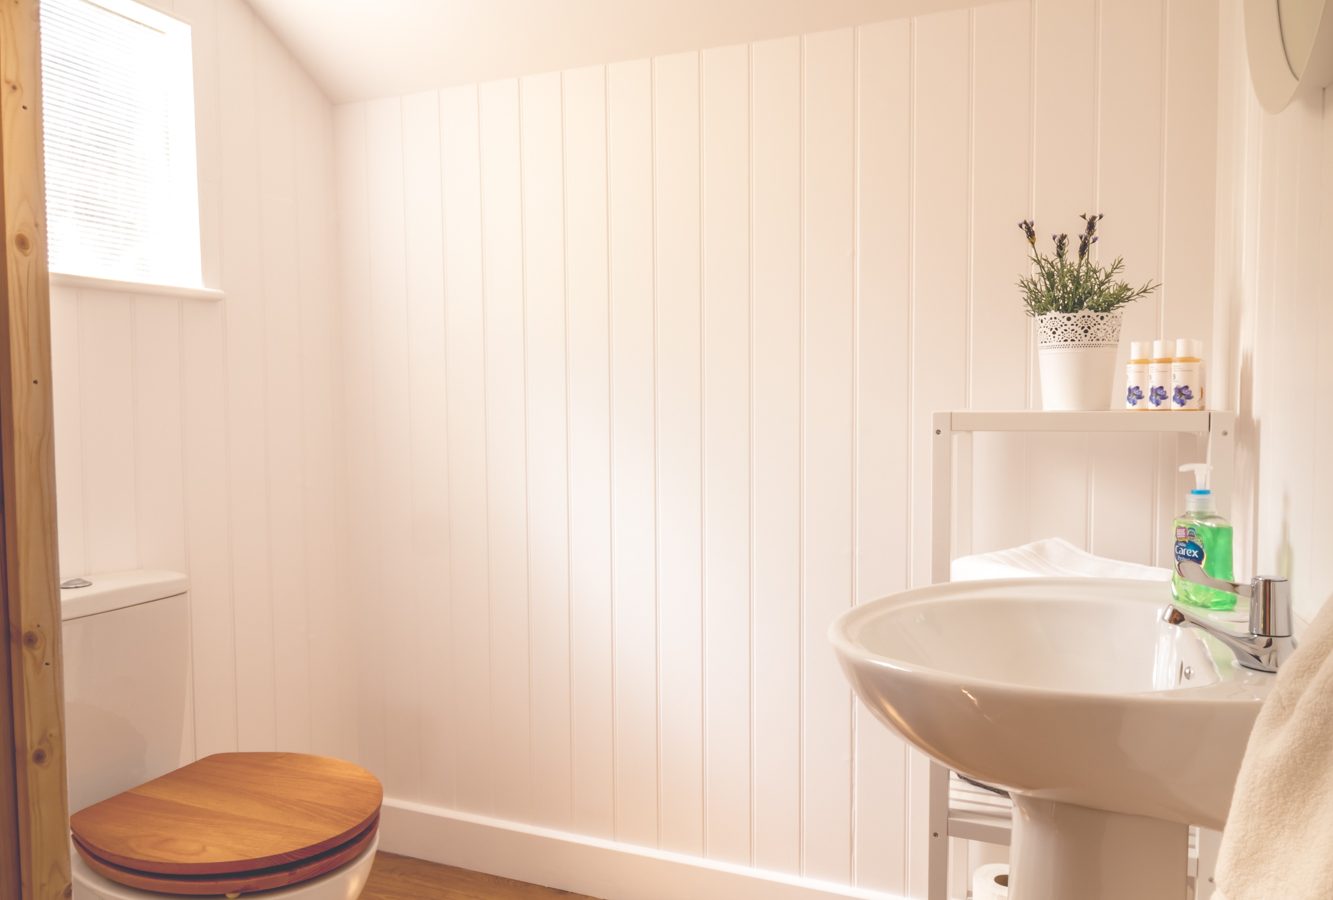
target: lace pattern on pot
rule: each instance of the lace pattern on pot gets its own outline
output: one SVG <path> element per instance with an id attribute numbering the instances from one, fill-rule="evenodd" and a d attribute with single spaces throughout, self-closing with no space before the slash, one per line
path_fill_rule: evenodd
<path id="1" fill-rule="evenodd" d="M 1067 349 L 1115 347 L 1119 343 L 1122 315 L 1120 311 L 1105 313 L 1083 311 L 1075 313 L 1048 313 L 1035 318 L 1039 347 Z"/>

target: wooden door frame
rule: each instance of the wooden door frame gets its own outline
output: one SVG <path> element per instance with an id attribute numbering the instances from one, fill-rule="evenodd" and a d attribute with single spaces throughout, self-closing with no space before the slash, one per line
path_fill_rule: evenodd
<path id="1" fill-rule="evenodd" d="M 0 849 L 0 897 L 27 900 L 59 900 L 70 896 L 70 879 L 55 499 L 49 305 L 40 90 L 39 0 L 0 0 L 0 208 L 5 243 L 0 259 L 0 539 L 0 625 L 6 638 L 0 647 Z"/>

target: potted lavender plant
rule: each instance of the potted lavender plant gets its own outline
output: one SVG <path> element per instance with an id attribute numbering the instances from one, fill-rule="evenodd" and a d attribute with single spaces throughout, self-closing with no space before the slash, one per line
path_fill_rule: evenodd
<path id="1" fill-rule="evenodd" d="M 1037 249 L 1035 224 L 1029 219 L 1018 223 L 1030 246 L 1031 272 L 1018 281 L 1028 315 L 1034 318 L 1037 329 L 1043 408 L 1049 410 L 1086 410 L 1107 409 L 1110 405 L 1123 307 L 1150 294 L 1160 286 L 1149 281 L 1135 288 L 1120 277 L 1125 265 L 1119 256 L 1107 267 L 1095 260 L 1091 248 L 1099 241 L 1097 230 L 1102 214 L 1083 214 L 1084 229 L 1078 238 L 1076 254 L 1071 257 L 1068 234 L 1053 234 L 1054 254 L 1049 256 Z"/>

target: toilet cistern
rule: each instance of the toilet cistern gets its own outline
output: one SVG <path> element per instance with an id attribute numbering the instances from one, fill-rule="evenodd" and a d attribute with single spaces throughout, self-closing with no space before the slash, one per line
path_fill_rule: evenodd
<path id="1" fill-rule="evenodd" d="M 1249 599 L 1249 634 L 1227 628 L 1215 619 L 1173 601 L 1163 611 L 1163 620 L 1174 625 L 1196 627 L 1217 639 L 1231 650 L 1242 667 L 1273 674 L 1297 647 L 1291 630 L 1290 585 L 1285 577 L 1257 576 L 1247 585 L 1213 578 L 1196 562 L 1182 560 L 1176 563 L 1176 573 L 1194 583 Z"/>

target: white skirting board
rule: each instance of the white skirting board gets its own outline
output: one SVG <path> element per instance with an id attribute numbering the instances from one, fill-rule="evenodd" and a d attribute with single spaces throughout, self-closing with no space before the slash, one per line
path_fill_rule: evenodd
<path id="1" fill-rule="evenodd" d="M 604 840 L 407 801 L 386 798 L 381 815 L 380 850 L 610 900 L 699 900 L 706 897 L 733 900 L 820 900 L 838 898 L 865 900 L 904 900 L 896 895 L 833 884 Z"/>

